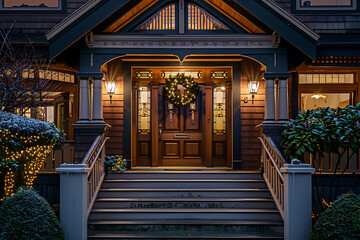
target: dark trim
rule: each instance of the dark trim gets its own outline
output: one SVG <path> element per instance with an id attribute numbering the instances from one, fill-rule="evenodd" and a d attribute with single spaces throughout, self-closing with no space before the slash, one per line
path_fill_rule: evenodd
<path id="1" fill-rule="evenodd" d="M 293 72 L 292 74 L 291 72 L 292 86 L 291 92 L 292 100 L 292 113 L 291 118 L 294 119 L 297 117 L 299 108 L 298 88 L 299 81 L 298 78 L 298 74 L 297 72 Z"/>
<path id="2" fill-rule="evenodd" d="M 241 89 L 241 63 L 234 63 L 233 68 L 232 90 L 233 98 L 232 96 L 233 106 L 233 117 L 232 121 L 233 127 L 233 133 L 232 135 L 233 139 L 232 143 L 233 145 L 232 150 L 233 148 L 233 160 L 240 160 L 241 158 L 241 103 L 241 93 L 240 95 Z M 233 168 L 236 169 L 241 169 L 241 162 L 235 163 L 233 161 Z"/>
<path id="3" fill-rule="evenodd" d="M 79 77 L 80 79 L 93 78 L 98 79 L 102 79 L 103 77 L 103 72 L 77 72 L 76 75 L 76 77 Z"/>
<path id="4" fill-rule="evenodd" d="M 286 79 L 291 77 L 291 73 L 287 72 L 278 72 L 280 73 L 272 72 L 265 72 L 264 75 L 265 79 L 273 79 L 275 78 Z"/>
<path id="5" fill-rule="evenodd" d="M 312 59 L 316 59 L 316 41 L 309 36 L 299 28 L 292 23 L 275 12 L 263 3 L 261 1 L 237 0 L 232 0 L 239 4 L 235 7 L 231 0 L 223 0 L 236 9 L 243 7 L 265 24 L 267 25 L 281 36 L 291 43 L 300 50 Z"/>
<path id="6" fill-rule="evenodd" d="M 80 17 L 74 22 L 67 27 L 60 33 L 52 38 L 50 41 L 49 51 L 49 55 L 50 59 L 52 59 L 74 43 L 91 30 L 97 25 L 103 21 L 130 1 L 128 0 L 117 0 L 115 1 L 101 1 L 98 5 L 94 7 L 85 14 Z"/>

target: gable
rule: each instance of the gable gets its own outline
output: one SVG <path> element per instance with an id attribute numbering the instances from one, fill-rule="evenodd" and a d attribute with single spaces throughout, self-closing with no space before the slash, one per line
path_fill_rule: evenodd
<path id="1" fill-rule="evenodd" d="M 244 31 L 247 33 L 264 33 L 270 30 L 277 33 L 304 53 L 312 58 L 316 58 L 316 43 L 319 36 L 289 13 L 270 0 L 255 1 L 241 0 L 228 0 L 224 1 L 216 0 L 198 0 L 195 5 L 207 10 L 205 13 L 211 13 L 211 15 L 197 14 L 211 20 L 217 20 L 216 29 L 225 27 L 235 29 L 237 26 L 239 30 L 234 33 Z M 141 26 L 144 28 L 150 18 L 159 10 L 169 4 L 169 1 L 153 0 L 110 0 L 106 1 L 96 0 L 91 0 L 81 8 L 55 27 L 46 35 L 50 43 L 50 57 L 53 58 L 87 33 L 101 26 L 104 32 L 116 32 L 130 26 L 134 29 Z M 153 13 L 149 15 L 144 19 L 145 13 Z M 175 19 L 183 18 L 184 16 L 175 17 Z M 185 0 L 178 0 L 183 3 Z M 177 22 L 174 27 L 178 27 Z M 189 19 L 183 19 L 187 22 Z M 178 1 L 171 1 L 177 3 Z"/>

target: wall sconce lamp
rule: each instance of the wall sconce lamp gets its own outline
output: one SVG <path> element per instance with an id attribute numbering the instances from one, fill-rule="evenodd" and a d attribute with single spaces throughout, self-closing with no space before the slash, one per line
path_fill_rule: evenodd
<path id="1" fill-rule="evenodd" d="M 249 92 L 252 96 L 252 103 L 254 103 L 255 94 L 257 94 L 259 87 L 260 81 L 248 81 L 248 84 Z M 248 97 L 245 97 L 244 99 L 244 103 L 247 103 L 248 101 Z"/>
<path id="2" fill-rule="evenodd" d="M 112 103 L 112 97 L 115 93 L 116 89 L 116 81 L 114 80 L 110 80 L 105 77 L 103 77 L 103 80 L 105 83 L 106 90 L 108 95 L 109 95 L 110 99 L 110 103 Z"/>

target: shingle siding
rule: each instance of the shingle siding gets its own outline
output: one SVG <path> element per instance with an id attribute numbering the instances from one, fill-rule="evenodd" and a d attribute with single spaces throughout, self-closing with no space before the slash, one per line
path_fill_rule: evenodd
<path id="1" fill-rule="evenodd" d="M 68 0 L 66 3 L 66 12 L 54 13 L 49 13 L 45 11 L 40 13 L 34 14 L 29 11 L 24 11 L 23 13 L 3 12 L 0 13 L 0 26 L 6 29 L 10 27 L 14 23 L 12 31 L 14 33 L 34 34 L 32 33 L 40 34 L 44 34 L 52 28 L 70 14 L 82 6 L 88 0 Z"/>
<path id="2" fill-rule="evenodd" d="M 316 32 L 320 34 L 339 34 L 360 33 L 360 13 L 347 13 L 342 12 L 334 14 L 335 13 L 330 11 L 323 13 L 317 13 L 315 10 L 313 13 L 299 14 L 293 14 Z M 291 2 L 297 0 L 275 0 L 278 4 L 290 12 L 291 12 Z"/>

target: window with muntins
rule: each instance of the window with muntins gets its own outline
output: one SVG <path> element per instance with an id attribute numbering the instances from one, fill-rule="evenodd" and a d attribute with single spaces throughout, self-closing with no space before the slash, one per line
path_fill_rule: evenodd
<path id="1" fill-rule="evenodd" d="M 187 8 L 188 24 L 188 30 L 229 30 L 229 28 L 216 19 L 204 10 L 197 6 L 193 4 L 188 4 Z"/>
<path id="2" fill-rule="evenodd" d="M 61 4 L 61 0 L 0 0 L 1 4 L 1 9 L 4 10 L 54 10 L 62 10 Z"/>
<path id="3" fill-rule="evenodd" d="M 165 7 L 159 11 L 143 23 L 136 29 L 138 30 L 175 30 L 176 26 L 175 4 L 172 4 Z"/>
<path id="4" fill-rule="evenodd" d="M 358 0 L 294 0 L 292 1 L 296 1 L 296 10 L 356 10 L 357 6 L 356 5 L 356 1 Z"/>

